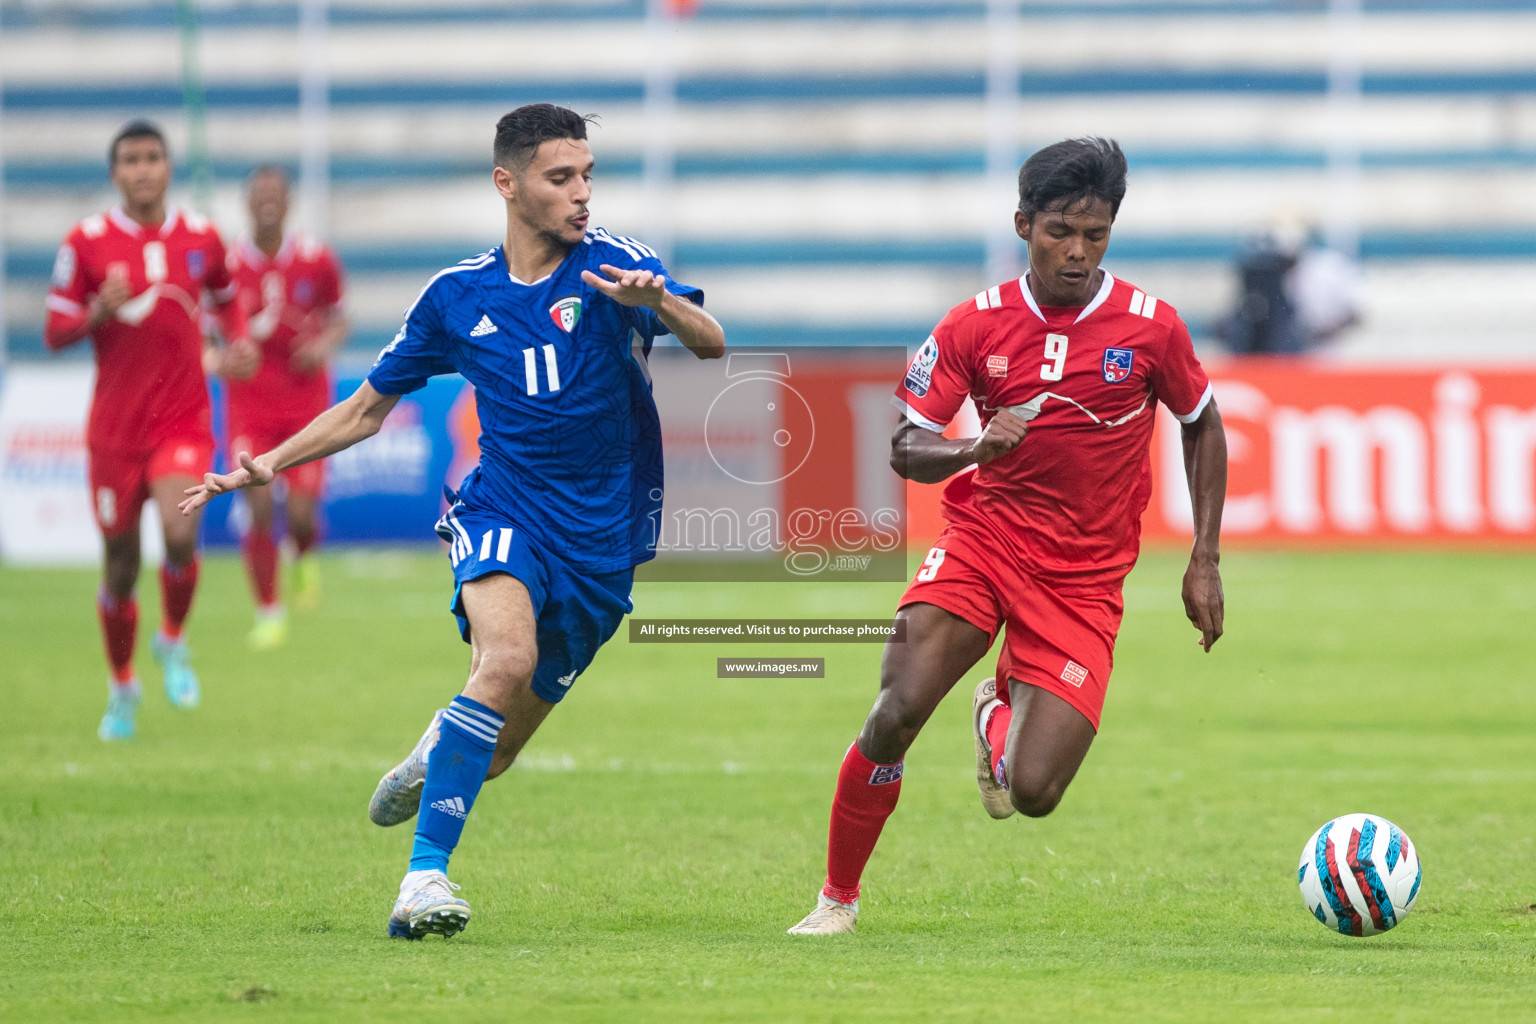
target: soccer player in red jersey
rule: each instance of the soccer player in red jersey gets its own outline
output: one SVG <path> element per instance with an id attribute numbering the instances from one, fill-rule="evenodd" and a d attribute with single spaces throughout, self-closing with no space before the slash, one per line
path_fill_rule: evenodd
<path id="1" fill-rule="evenodd" d="M 256 358 L 226 265 L 226 252 L 218 233 L 204 218 L 166 204 L 172 167 L 163 133 L 150 122 L 132 121 L 118 132 L 109 148 L 110 177 L 123 196 L 121 205 L 76 224 L 59 251 L 47 299 L 46 344 L 58 350 L 89 337 L 93 340 L 98 373 L 87 432 L 91 488 L 96 519 L 105 541 L 104 577 L 97 604 L 111 671 L 108 706 L 98 734 L 105 741 L 132 737 L 141 690 L 132 665 L 137 626 L 136 584 L 140 566 L 140 510 L 151 497 L 160 509 L 166 559 L 161 568 L 162 621 L 151 648 L 162 668 L 168 697 L 176 707 L 193 708 L 201 696 L 183 632 L 198 578 L 197 519 L 174 514 L 182 492 L 208 470 L 213 449 L 205 369 L 240 376 L 253 371 Z M 203 349 L 202 305 L 204 291 L 212 292 L 228 347 Z"/>
<path id="2" fill-rule="evenodd" d="M 1060 142 L 1033 155 L 1021 169 L 1016 231 L 1029 245 L 1027 276 L 989 288 L 951 310 L 919 350 L 893 400 L 904 415 L 892 439 L 892 466 L 906 479 L 930 484 L 956 475 L 944 491 L 945 527 L 902 599 L 896 618 L 905 622 L 905 643 L 890 643 L 884 651 L 879 695 L 839 774 L 831 815 L 827 878 L 814 909 L 790 934 L 834 934 L 855 929 L 861 876 L 900 790 L 904 755 L 942 697 L 987 653 L 1004 624 L 1007 629 L 995 677 L 979 684 L 972 703 L 979 786 L 988 814 L 1044 816 L 1056 807 L 1096 736 L 1122 610 L 1121 583 L 1138 556 L 1140 517 L 1149 499 L 1154 402 L 1163 402 L 1183 425 L 1183 449 L 1194 510 L 1195 540 L 1183 584 L 1184 607 L 1207 653 L 1222 633 L 1223 597 L 1218 567 L 1226 472 L 1226 441 L 1208 379 L 1195 357 L 1187 329 L 1170 306 L 1099 267 L 1126 187 L 1126 161 L 1118 145 L 1100 138 Z M 940 434 L 967 398 L 975 402 L 984 428 L 979 437 L 949 441 Z"/>
<path id="3" fill-rule="evenodd" d="M 332 404 L 327 364 L 347 336 L 347 323 L 342 310 L 343 280 L 339 262 L 331 248 L 316 239 L 283 230 L 289 210 L 290 177 L 278 166 L 256 168 L 247 179 L 247 197 L 253 235 L 232 247 L 229 263 L 242 306 L 249 318 L 250 337 L 260 348 L 260 366 L 250 379 L 228 381 L 228 432 L 231 465 L 237 452 L 269 451 L 297 432 Z M 287 638 L 287 617 L 279 596 L 278 551 L 274 538 L 274 498 L 269 488 L 254 488 L 245 492 L 252 518 L 241 548 L 257 603 L 256 622 L 247 640 L 257 650 L 279 647 Z M 301 607 L 313 607 L 319 598 L 318 567 L 311 553 L 317 540 L 316 511 L 323 481 L 321 460 L 284 470 L 286 527 L 296 549 L 295 602 Z"/>

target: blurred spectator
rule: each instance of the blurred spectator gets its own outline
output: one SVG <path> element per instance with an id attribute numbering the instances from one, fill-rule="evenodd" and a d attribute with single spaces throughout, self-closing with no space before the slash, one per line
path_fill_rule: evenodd
<path id="1" fill-rule="evenodd" d="M 1305 244 L 1305 232 L 1298 223 L 1286 220 L 1276 223 L 1269 231 L 1249 241 L 1239 256 L 1237 266 L 1239 288 L 1236 308 L 1218 327 L 1218 336 L 1229 350 L 1238 354 L 1288 354 L 1303 351 L 1306 337 L 1300 326 L 1287 282 Z"/>
<path id="2" fill-rule="evenodd" d="M 1240 354 L 1298 354 L 1332 340 L 1341 330 L 1358 321 L 1360 272 L 1355 261 L 1324 244 L 1317 233 L 1298 220 L 1287 218 L 1276 221 L 1266 233 L 1248 242 L 1238 260 L 1239 293 L 1236 308 L 1218 325 L 1218 336 L 1230 351 Z"/>
<path id="3" fill-rule="evenodd" d="M 1343 330 L 1359 321 L 1363 276 L 1358 262 L 1335 249 L 1329 248 L 1314 234 L 1308 247 L 1304 250 L 1288 275 L 1287 292 L 1295 313 L 1297 328 L 1302 332 L 1304 348 L 1314 348 L 1333 341 Z"/>

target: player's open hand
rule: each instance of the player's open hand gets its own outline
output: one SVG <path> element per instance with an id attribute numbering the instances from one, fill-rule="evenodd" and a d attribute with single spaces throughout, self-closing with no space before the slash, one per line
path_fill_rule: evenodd
<path id="1" fill-rule="evenodd" d="M 989 422 L 981 435 L 972 444 L 970 454 L 973 461 L 979 465 L 985 464 L 1011 452 L 1023 441 L 1029 430 L 1029 425 L 1023 418 L 1004 408 L 997 412 Z"/>
<path id="2" fill-rule="evenodd" d="M 1187 617 L 1201 633 L 1199 642 L 1207 654 L 1223 633 L 1224 607 L 1224 596 L 1218 567 L 1215 562 L 1206 559 L 1192 558 L 1183 579 L 1182 596 Z"/>
<path id="3" fill-rule="evenodd" d="M 643 306 L 658 309 L 665 295 L 665 277 L 643 269 L 624 270 L 604 263 L 600 268 L 612 281 L 605 280 L 589 270 L 584 270 L 581 275 L 584 282 L 623 305 L 634 307 Z"/>
<path id="4" fill-rule="evenodd" d="M 191 514 L 219 495 L 250 486 L 264 486 L 271 483 L 275 475 L 272 471 L 258 462 L 247 451 L 238 453 L 239 468 L 227 474 L 206 473 L 202 483 L 186 489 L 186 497 L 178 506 L 183 516 Z"/>

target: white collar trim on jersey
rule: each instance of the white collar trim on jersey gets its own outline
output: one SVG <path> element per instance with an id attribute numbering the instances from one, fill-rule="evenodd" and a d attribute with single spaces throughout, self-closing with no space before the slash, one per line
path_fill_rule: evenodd
<path id="1" fill-rule="evenodd" d="M 1089 304 L 1082 309 L 1074 324 L 1081 322 L 1107 301 L 1115 282 L 1113 276 L 1108 270 L 1101 267 L 1104 277 L 1099 290 Z M 1030 289 L 1028 282 L 1029 273 L 1027 272 L 1017 280 L 1025 302 L 1031 310 L 1042 322 L 1046 320 Z"/>
<path id="2" fill-rule="evenodd" d="M 509 271 L 507 275 L 510 281 L 514 284 L 525 287 L 534 287 L 550 279 L 553 275 L 553 271 L 533 282 L 524 282 Z"/>
<path id="3" fill-rule="evenodd" d="M 269 261 L 269 257 L 255 242 L 253 236 L 248 235 L 241 238 L 240 251 L 242 259 L 253 268 L 259 268 Z M 284 233 L 279 249 L 270 259 L 271 264 L 280 265 L 290 262 L 301 241 L 298 231 L 289 231 Z"/>
<path id="4" fill-rule="evenodd" d="M 166 205 L 165 218 L 161 224 L 154 228 L 147 227 L 138 223 L 128 216 L 120 204 L 111 208 L 108 215 L 118 227 L 126 233 L 134 237 L 152 233 L 158 237 L 166 237 L 174 228 L 180 218 L 179 209 L 173 205 Z"/>

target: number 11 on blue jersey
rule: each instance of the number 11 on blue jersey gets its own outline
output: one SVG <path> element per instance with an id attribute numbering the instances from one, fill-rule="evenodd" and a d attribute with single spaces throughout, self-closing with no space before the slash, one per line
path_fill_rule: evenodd
<path id="1" fill-rule="evenodd" d="M 542 346 L 549 393 L 560 391 L 560 381 L 555 346 L 550 343 Z M 536 369 L 536 357 L 534 348 L 523 349 L 526 380 L 526 394 L 532 396 L 539 393 L 539 382 Z"/>

